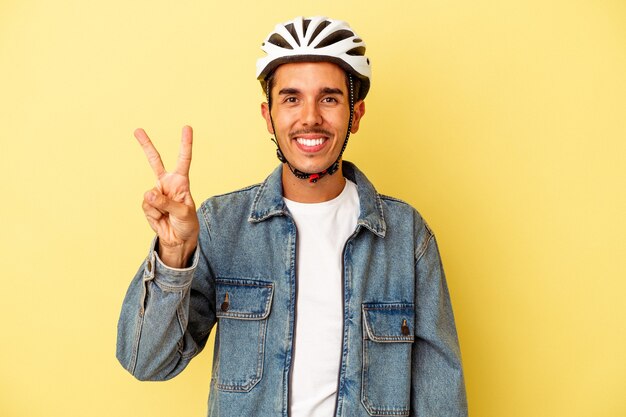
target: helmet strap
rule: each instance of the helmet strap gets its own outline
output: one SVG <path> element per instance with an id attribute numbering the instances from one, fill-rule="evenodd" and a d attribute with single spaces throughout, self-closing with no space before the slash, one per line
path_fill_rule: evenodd
<path id="1" fill-rule="evenodd" d="M 284 155 L 277 140 L 274 138 L 270 138 L 277 146 L 276 154 L 278 159 L 283 163 L 286 164 L 294 176 L 300 179 L 307 180 L 311 183 L 316 183 L 318 180 L 327 175 L 332 175 L 339 170 L 340 162 L 343 154 L 346 148 L 352 127 L 354 112 L 354 91 L 352 76 L 348 72 L 349 96 L 349 107 L 350 113 L 348 127 L 345 139 L 340 153 L 335 161 L 327 168 L 322 171 L 315 173 L 306 173 L 295 168 L 291 165 Z M 276 135 L 276 131 L 271 113 L 271 108 L 270 83 L 267 83 L 266 88 L 266 93 L 270 120 L 275 137 Z"/>

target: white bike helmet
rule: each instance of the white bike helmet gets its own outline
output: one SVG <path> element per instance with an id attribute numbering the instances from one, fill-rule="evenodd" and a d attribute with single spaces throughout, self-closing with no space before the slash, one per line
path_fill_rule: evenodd
<path id="1" fill-rule="evenodd" d="M 262 45 L 262 49 L 267 55 L 257 60 L 256 69 L 257 78 L 261 83 L 265 92 L 266 88 L 266 78 L 281 64 L 296 62 L 332 62 L 359 79 L 361 84 L 357 100 L 364 99 L 370 87 L 371 67 L 369 60 L 365 55 L 366 45 L 349 26 L 346 22 L 319 16 L 306 18 L 298 17 L 291 21 L 276 25 L 274 31 L 270 33 Z"/>

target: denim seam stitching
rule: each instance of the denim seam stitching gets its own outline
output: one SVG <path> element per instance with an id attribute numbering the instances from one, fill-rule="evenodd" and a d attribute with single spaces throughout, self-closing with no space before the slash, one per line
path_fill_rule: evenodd
<path id="1" fill-rule="evenodd" d="M 190 353 L 184 354 L 184 335 L 188 324 L 188 320 L 189 319 L 185 320 L 185 316 L 182 304 L 182 302 L 185 298 L 183 293 L 181 291 L 180 296 L 180 300 L 176 310 L 176 314 L 181 333 L 181 339 L 180 337 L 181 345 L 179 351 L 182 359 L 189 359 L 195 356 L 198 351 L 197 347 L 193 348 Z"/>
<path id="2" fill-rule="evenodd" d="M 143 310 L 143 304 L 140 309 L 139 320 L 135 333 L 135 337 L 131 359 L 129 366 L 129 370 L 134 376 L 136 370 L 138 354 L 140 339 L 141 341 L 141 334 L 143 326 L 144 318 L 144 314 L 141 314 L 141 310 Z"/>
<path id="3" fill-rule="evenodd" d="M 263 281 L 255 281 L 260 283 L 259 284 L 243 282 L 243 279 L 237 278 L 232 277 L 232 278 L 221 276 L 215 279 L 216 283 L 222 283 L 230 285 L 245 286 L 251 287 L 266 288 L 272 288 L 273 284 L 268 282 L 260 284 Z"/>
<path id="4" fill-rule="evenodd" d="M 177 286 L 165 283 L 160 279 L 157 277 L 155 277 L 154 281 L 157 286 L 162 290 L 165 292 L 176 293 L 181 293 L 183 292 L 191 286 L 191 280 L 190 282 L 180 286 Z"/>
<path id="5" fill-rule="evenodd" d="M 202 215 L 203 216 L 201 216 L 207 230 L 207 235 L 209 236 L 209 240 L 211 240 L 211 230 L 210 223 L 208 217 L 209 217 L 208 210 L 205 205 L 206 201 L 200 206 L 200 210 L 199 210 Z M 200 250 L 200 245 L 198 245 L 196 250 Z"/>
<path id="6" fill-rule="evenodd" d="M 423 256 L 427 249 L 431 241 L 434 237 L 434 236 L 427 227 L 427 230 L 429 230 L 429 234 L 426 240 L 416 251 L 416 259 L 415 263 L 417 264 Z"/>
<path id="7" fill-rule="evenodd" d="M 412 206 L 410 206 L 410 204 L 405 201 L 398 198 L 382 194 L 380 194 L 378 195 L 382 198 L 380 199 L 396 202 L 401 203 L 412 208 Z"/>

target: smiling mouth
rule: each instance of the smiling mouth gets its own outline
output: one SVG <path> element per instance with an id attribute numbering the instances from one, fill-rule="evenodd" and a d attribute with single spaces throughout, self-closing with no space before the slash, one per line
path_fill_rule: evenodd
<path id="1" fill-rule="evenodd" d="M 310 135 L 306 135 L 295 137 L 293 139 L 297 148 L 301 151 L 309 154 L 313 154 L 318 152 L 325 148 L 329 141 L 329 137 L 322 137 L 318 134 L 313 135 L 309 134 Z"/>
<path id="2" fill-rule="evenodd" d="M 296 138 L 297 143 L 303 146 L 309 147 L 313 147 L 321 145 L 327 139 L 323 138 L 318 138 L 312 139 L 297 137 L 299 138 Z"/>
<path id="3" fill-rule="evenodd" d="M 292 132 L 289 136 L 295 143 L 297 148 L 306 153 L 315 153 L 323 149 L 327 144 L 332 136 L 331 133 L 323 129 L 303 129 Z"/>

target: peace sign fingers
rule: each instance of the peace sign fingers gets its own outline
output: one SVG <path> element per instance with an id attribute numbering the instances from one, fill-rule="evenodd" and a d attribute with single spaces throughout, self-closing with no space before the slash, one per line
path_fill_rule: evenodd
<path id="1" fill-rule="evenodd" d="M 144 195 L 142 207 L 151 227 L 159 235 L 159 257 L 167 265 L 178 268 L 184 267 L 195 250 L 199 234 L 199 225 L 194 202 L 191 194 L 188 175 L 192 156 L 192 128 L 186 125 L 182 131 L 179 157 L 175 170 L 171 172 L 166 171 L 159 153 L 144 130 L 140 128 L 135 130 L 134 135 L 143 149 L 153 171 L 157 178 L 156 186 Z"/>
<path id="2" fill-rule="evenodd" d="M 143 150 L 153 171 L 158 179 L 166 172 L 159 153 L 154 146 L 146 133 L 143 129 L 139 128 L 134 131 L 134 135 L 136 139 L 137 139 Z"/>

